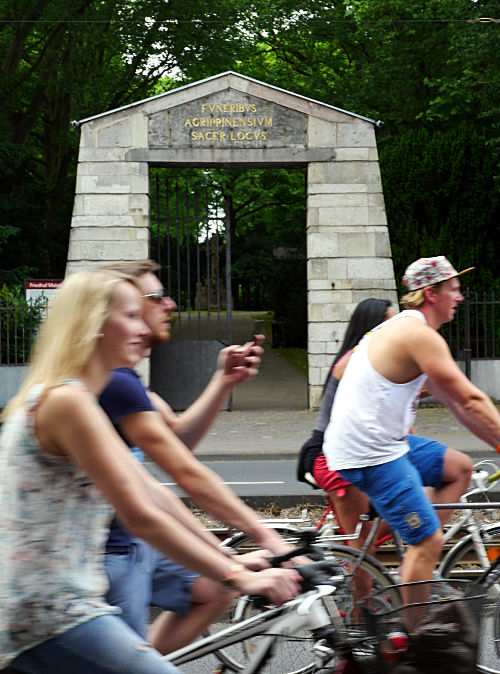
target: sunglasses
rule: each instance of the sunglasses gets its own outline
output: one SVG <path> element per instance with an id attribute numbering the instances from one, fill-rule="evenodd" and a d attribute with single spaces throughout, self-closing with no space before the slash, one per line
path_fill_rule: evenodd
<path id="1" fill-rule="evenodd" d="M 161 287 L 150 293 L 146 294 L 141 297 L 146 298 L 148 298 L 157 303 L 161 303 L 164 297 L 166 297 L 165 288 Z"/>

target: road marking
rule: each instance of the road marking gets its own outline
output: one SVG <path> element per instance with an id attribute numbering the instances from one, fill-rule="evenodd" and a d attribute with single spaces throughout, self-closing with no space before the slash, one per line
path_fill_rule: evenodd
<path id="1" fill-rule="evenodd" d="M 276 485 L 281 484 L 281 485 L 286 483 L 283 481 L 263 481 L 259 482 L 251 481 L 234 481 L 230 482 L 224 482 L 221 484 L 232 485 L 270 485 L 274 484 Z M 178 486 L 177 483 L 172 483 L 166 482 L 168 483 L 159 483 L 163 486 Z"/>

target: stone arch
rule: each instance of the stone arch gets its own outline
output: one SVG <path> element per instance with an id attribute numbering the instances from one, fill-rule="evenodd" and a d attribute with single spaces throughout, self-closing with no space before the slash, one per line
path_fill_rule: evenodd
<path id="1" fill-rule="evenodd" d="M 308 349 L 309 378 L 308 387 L 310 408 L 318 406 L 324 381 L 350 315 L 358 302 L 368 296 L 383 297 L 396 302 L 396 291 L 375 134 L 378 122 L 232 72 L 227 72 L 127 106 L 75 122 L 81 133 L 76 189 L 66 273 L 111 261 L 143 259 L 149 256 L 149 165 L 182 166 L 307 167 Z"/>

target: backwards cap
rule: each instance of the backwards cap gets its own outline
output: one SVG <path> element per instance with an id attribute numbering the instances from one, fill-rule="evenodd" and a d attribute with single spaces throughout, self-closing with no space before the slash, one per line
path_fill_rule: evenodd
<path id="1" fill-rule="evenodd" d="M 456 271 L 446 257 L 442 256 L 435 256 L 437 257 L 421 258 L 411 264 L 407 269 L 403 277 L 403 282 L 409 291 L 415 291 L 428 286 L 433 285 L 468 272 L 474 269 L 474 267 L 470 267 L 459 272 Z"/>

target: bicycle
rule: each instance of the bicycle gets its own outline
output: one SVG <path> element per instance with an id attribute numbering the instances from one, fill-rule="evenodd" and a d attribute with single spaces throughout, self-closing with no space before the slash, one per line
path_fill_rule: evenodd
<path id="1" fill-rule="evenodd" d="M 483 587 L 485 591 L 485 599 L 482 611 L 481 633 L 482 637 L 479 643 L 476 667 L 477 672 L 482 672 L 490 674 L 500 674 L 500 555 L 492 563 L 489 569 L 483 572 L 477 583 Z"/>
<path id="2" fill-rule="evenodd" d="M 201 639 L 166 656 L 170 662 L 178 666 L 212 654 L 218 655 L 231 649 L 239 649 L 245 657 L 239 668 L 245 674 L 277 674 L 289 670 L 290 660 L 283 661 L 283 643 L 300 643 L 306 662 L 305 666 L 295 670 L 303 672 L 336 672 L 349 671 L 353 674 L 376 673 L 385 671 L 376 667 L 375 637 L 362 630 L 349 628 L 336 601 L 344 601 L 342 590 L 349 579 L 335 557 L 326 555 L 323 548 L 314 544 L 315 532 L 306 531 L 301 534 L 299 547 L 285 554 L 274 556 L 273 564 L 277 566 L 295 556 L 301 555 L 320 556 L 320 560 L 307 565 L 295 567 L 304 579 L 303 592 L 294 599 L 280 607 L 265 608 L 250 616 L 240 616 L 237 621 L 217 632 Z M 397 603 L 400 599 L 398 591 L 391 589 L 384 596 L 384 601 Z M 257 605 L 256 597 L 246 598 L 253 607 Z M 233 666 L 224 663 L 222 671 Z"/>
<path id="3" fill-rule="evenodd" d="M 435 509 L 446 509 L 451 506 L 464 512 L 459 519 L 444 530 L 444 541 L 446 546 L 463 529 L 468 532 L 454 544 L 444 556 L 438 568 L 438 573 L 444 578 L 479 577 L 482 573 L 500 553 L 500 521 L 487 524 L 475 522 L 473 510 L 498 508 L 498 504 L 487 501 L 478 506 L 476 502 L 471 503 L 470 498 L 480 496 L 488 498 L 488 493 L 492 487 L 500 478 L 500 469 L 493 461 L 486 460 L 475 464 L 471 480 L 471 489 L 460 498 L 459 504 L 435 504 Z M 328 502 L 316 527 L 320 535 L 319 542 L 326 547 L 357 536 L 338 535 L 333 525 L 332 505 Z M 310 524 L 304 512 L 302 519 L 288 520 L 284 519 L 264 521 L 266 525 L 273 527 L 292 545 L 302 524 Z M 255 545 L 245 533 L 237 532 L 227 537 L 221 544 L 242 552 L 255 549 Z M 404 555 L 404 546 L 399 536 L 393 533 L 375 541 L 377 549 L 393 537 L 397 559 L 400 564 Z M 366 556 L 366 552 L 377 534 L 381 519 L 375 518 L 372 530 L 367 541 L 361 550 L 361 554 Z M 353 558 L 355 554 L 353 548 L 345 547 L 345 554 Z M 372 556 L 369 561 L 380 568 L 380 564 Z M 467 562 L 467 568 L 465 572 L 461 566 Z M 485 470 L 486 466 L 492 469 L 492 473 Z"/>
<path id="4" fill-rule="evenodd" d="M 471 504 L 468 499 L 478 494 L 486 495 L 490 488 L 500 477 L 498 467 L 490 461 L 478 463 L 472 479 L 473 489 L 463 496 L 459 504 L 438 504 L 436 508 L 461 508 L 464 512 L 460 519 L 445 532 L 445 542 L 450 540 L 465 526 L 469 532 L 447 553 L 438 569 L 438 575 L 450 579 L 462 578 L 464 574 L 457 565 L 467 556 L 469 562 L 468 575 L 478 577 L 500 551 L 500 522 L 487 525 L 477 523 L 473 516 L 473 510 L 485 507 L 499 508 L 499 503 Z M 353 610 L 353 603 L 356 598 L 355 580 L 359 571 L 369 578 L 364 585 L 375 590 L 390 587 L 397 579 L 394 572 L 387 569 L 376 559 L 367 554 L 367 550 L 376 534 L 380 520 L 376 521 L 365 544 L 361 550 L 338 544 L 358 535 L 335 534 L 335 530 L 329 517 L 331 506 L 327 506 L 316 528 L 319 534 L 318 543 L 333 554 L 351 581 L 343 587 L 344 595 L 340 610 L 342 615 L 349 617 Z M 283 642 L 282 651 L 289 651 L 283 661 L 290 662 L 285 674 L 304 674 L 311 670 L 300 642 Z M 302 520 L 271 520 L 266 523 L 279 531 L 290 544 L 296 544 L 301 529 L 299 525 L 308 521 L 303 513 Z M 225 624 L 240 620 L 252 614 L 256 609 L 248 597 L 239 600 L 234 610 L 219 621 L 212 629 L 218 629 Z M 247 653 L 222 649 L 217 655 L 226 666 L 236 672 L 244 669 Z M 242 553 L 255 547 L 250 539 L 244 534 L 239 533 L 226 539 L 223 544 Z M 400 538 L 395 534 L 396 551 L 400 562 L 404 554 L 404 547 Z M 478 561 L 471 560 L 471 551 L 475 551 Z M 483 469 L 487 466 L 495 471 L 492 475 Z M 386 537 L 376 542 L 379 546 L 386 541 Z M 299 667 L 292 665 L 298 661 L 301 663 Z M 443 588 L 444 594 L 451 588 Z"/>
<path id="5" fill-rule="evenodd" d="M 475 654 L 478 634 L 477 623 L 482 615 L 481 633 L 485 632 L 484 627 L 485 617 L 491 613 L 489 624 L 495 638 L 495 650 L 487 652 L 484 647 L 490 640 L 487 633 L 478 648 L 478 672 L 498 673 L 500 660 L 497 655 L 500 641 L 498 637 L 499 616 L 497 587 L 500 579 L 500 557 L 466 597 L 432 600 L 410 605 L 394 604 L 391 598 L 400 596 L 399 586 L 375 592 L 361 602 L 364 610 L 364 620 L 361 625 L 348 623 L 340 614 L 336 601 L 346 579 L 334 557 L 329 558 L 322 553 L 323 560 L 305 567 L 298 567 L 307 583 L 302 594 L 281 607 L 266 609 L 253 616 L 170 654 L 167 658 L 176 665 L 182 665 L 234 645 L 252 641 L 255 645 L 242 670 L 243 674 L 274 674 L 281 671 L 279 646 L 282 640 L 292 637 L 304 643 L 310 663 L 308 671 L 327 674 L 346 672 L 353 674 L 379 674 L 390 671 L 399 663 L 409 663 L 429 646 L 435 649 L 445 645 L 454 649 L 457 636 L 460 649 L 452 651 L 455 662 L 461 661 L 464 654 L 460 620 L 464 612 L 472 613 L 475 626 L 474 637 L 468 641 L 467 663 Z M 434 612 L 431 620 L 423 621 L 415 631 L 415 636 L 408 634 L 404 619 L 405 611 L 416 608 Z M 296 555 L 310 553 L 310 548 L 300 548 L 281 557 L 281 561 Z M 484 611 L 483 600 L 490 593 L 489 609 Z M 451 627 L 450 638 L 455 637 L 455 642 L 448 643 L 447 627 Z M 445 662 L 444 674 L 454 670 Z M 458 613 L 452 613 L 455 606 L 462 608 Z M 306 632 L 309 636 L 305 640 L 301 632 Z M 494 596 L 490 592 L 492 587 L 496 590 Z"/>
<path id="6" fill-rule="evenodd" d="M 336 565 L 337 573 L 342 573 L 343 581 L 335 596 L 335 604 L 342 619 L 346 622 L 352 622 L 356 608 L 356 603 L 366 595 L 367 591 L 358 591 L 356 584 L 362 573 L 368 578 L 369 591 L 386 589 L 388 599 L 393 605 L 397 605 L 402 601 L 398 591 L 393 588 L 393 579 L 391 575 L 379 561 L 366 554 L 362 555 L 356 549 L 330 543 L 332 538 L 336 541 L 357 538 L 361 526 L 360 522 L 357 531 L 350 535 L 343 534 L 330 537 L 328 546 L 324 545 L 321 535 L 314 529 L 301 528 L 294 531 L 293 540 L 287 539 L 294 545 L 302 545 L 304 537 L 315 537 L 315 550 L 328 555 Z M 280 643 L 279 665 L 275 665 L 272 674 L 306 674 L 315 670 L 315 663 L 307 646 L 309 636 L 306 630 L 287 639 L 283 638 Z M 225 615 L 209 628 L 210 633 L 217 632 L 228 625 L 233 625 L 259 614 L 262 610 L 260 604 L 256 604 L 252 597 L 242 596 Z M 253 640 L 244 640 L 235 647 L 219 647 L 215 654 L 225 667 L 233 671 L 241 671 L 245 669 L 249 657 L 257 646 Z M 329 598 L 323 598 L 324 603 L 328 604 Z"/>

